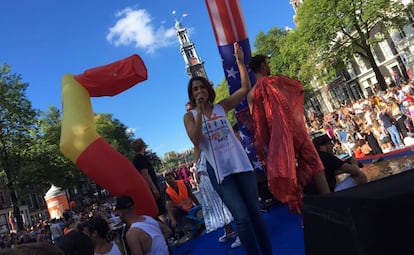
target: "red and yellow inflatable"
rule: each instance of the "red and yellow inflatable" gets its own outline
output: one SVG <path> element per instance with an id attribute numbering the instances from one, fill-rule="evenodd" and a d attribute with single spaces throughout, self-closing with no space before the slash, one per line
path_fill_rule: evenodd
<path id="1" fill-rule="evenodd" d="M 90 69 L 79 75 L 64 75 L 62 79 L 62 97 L 63 111 L 60 148 L 62 153 L 83 171 L 96 183 L 107 190 L 114 196 L 128 195 L 133 198 L 137 214 L 156 217 L 158 210 L 152 194 L 144 179 L 127 158 L 122 155 L 107 143 L 96 131 L 90 97 L 109 96 L 114 96 L 142 81 L 147 80 L 147 70 L 141 58 L 137 55 L 133 55 L 108 65 Z"/>

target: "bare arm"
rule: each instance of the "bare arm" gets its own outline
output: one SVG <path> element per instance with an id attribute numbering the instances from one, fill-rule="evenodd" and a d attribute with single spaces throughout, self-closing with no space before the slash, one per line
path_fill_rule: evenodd
<path id="1" fill-rule="evenodd" d="M 172 230 L 164 223 L 158 220 L 157 219 L 158 224 L 165 239 L 168 239 L 169 235 L 170 237 L 172 233 Z"/>
<path id="2" fill-rule="evenodd" d="M 199 205 L 200 204 L 198 200 L 195 195 L 191 192 L 188 193 L 190 194 L 188 194 L 192 201 L 197 205 Z"/>
<path id="3" fill-rule="evenodd" d="M 344 163 L 341 168 L 337 171 L 336 170 L 336 174 L 347 173 L 349 173 L 350 174 L 352 178 L 354 178 L 357 183 L 358 184 L 362 184 L 367 182 L 367 178 L 365 174 L 362 172 L 358 166 L 354 164 Z"/>
<path id="4" fill-rule="evenodd" d="M 141 255 L 145 254 L 144 249 L 142 246 L 141 241 L 139 237 L 139 232 L 138 234 L 139 229 L 135 228 L 129 230 L 126 235 L 126 239 L 128 246 L 130 250 L 130 254 L 133 255 Z"/>
<path id="5" fill-rule="evenodd" d="M 197 118 L 196 116 L 195 120 L 193 115 L 190 111 L 185 114 L 184 117 L 184 123 L 186 130 L 188 136 L 196 148 L 197 147 L 198 147 L 201 141 L 203 135 L 202 132 L 202 112 L 197 109 Z"/>
<path id="6" fill-rule="evenodd" d="M 247 99 L 248 104 L 250 115 L 252 112 L 254 100 L 254 97 L 255 87 L 254 87 L 248 92 Z"/>
<path id="7" fill-rule="evenodd" d="M 194 150 L 195 161 L 197 162 L 199 159 L 201 154 L 201 150 L 197 147 L 195 147 Z"/>
<path id="8" fill-rule="evenodd" d="M 175 228 L 176 224 L 176 220 L 174 216 L 173 209 L 173 204 L 171 200 L 167 200 L 166 202 L 166 206 L 169 218 L 171 223 L 171 227 L 174 228 Z"/>
<path id="9" fill-rule="evenodd" d="M 241 87 L 231 95 L 220 102 L 219 103 L 225 110 L 227 112 L 230 110 L 235 108 L 244 98 L 250 90 L 251 89 L 251 85 L 246 66 L 245 67 L 244 60 L 244 55 L 243 50 L 239 45 L 238 43 L 234 43 L 234 50 L 236 58 L 236 62 L 238 66 L 240 74 L 241 83 Z"/>
<path id="10" fill-rule="evenodd" d="M 315 186 L 319 194 L 321 194 L 321 195 L 330 193 L 330 191 L 328 183 L 326 179 L 325 173 L 324 169 L 323 171 L 318 172 L 313 175 L 313 180 L 315 184 Z"/>

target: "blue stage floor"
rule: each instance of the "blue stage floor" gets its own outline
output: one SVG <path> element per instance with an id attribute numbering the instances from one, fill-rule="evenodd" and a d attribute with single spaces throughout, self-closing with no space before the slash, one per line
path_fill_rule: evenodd
<path id="1" fill-rule="evenodd" d="M 267 224 L 273 247 L 274 254 L 281 255 L 305 255 L 304 245 L 303 230 L 301 224 L 301 216 L 291 214 L 286 206 L 273 206 L 268 213 L 263 213 Z M 171 247 L 172 255 L 186 255 L 190 254 L 201 255 L 239 255 L 246 254 L 242 247 L 232 248 L 230 247 L 232 240 L 226 243 L 222 243 L 218 242 L 218 238 L 224 233 L 222 228 L 220 229 L 189 241 L 183 244 L 178 245 Z"/>

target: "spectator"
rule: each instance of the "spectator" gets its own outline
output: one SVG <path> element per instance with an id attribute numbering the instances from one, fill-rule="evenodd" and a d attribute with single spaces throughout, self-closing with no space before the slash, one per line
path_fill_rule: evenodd
<path id="1" fill-rule="evenodd" d="M 353 180 L 355 184 L 362 184 L 367 182 L 367 179 L 365 175 L 360 169 L 357 162 L 351 157 L 349 161 L 344 161 L 335 156 L 332 152 L 333 145 L 329 137 L 325 133 L 324 135 L 317 137 L 313 139 L 313 143 L 317 151 L 324 166 L 326 179 L 328 183 L 330 191 L 334 193 L 337 183 L 337 176 L 344 173 L 348 173 Z M 317 194 L 314 184 L 311 184 L 305 187 L 305 194 Z"/>
<path id="2" fill-rule="evenodd" d="M 130 226 L 126 234 L 126 242 L 132 254 L 147 254 L 168 255 L 169 253 L 165 238 L 163 234 L 161 222 L 157 221 L 153 218 L 145 215 L 137 215 L 134 206 L 134 202 L 130 196 L 121 196 L 117 198 L 115 209 L 120 218 Z"/>

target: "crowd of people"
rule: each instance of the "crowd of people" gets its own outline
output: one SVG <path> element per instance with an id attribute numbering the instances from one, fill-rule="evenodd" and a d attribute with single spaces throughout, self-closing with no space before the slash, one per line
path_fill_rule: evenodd
<path id="1" fill-rule="evenodd" d="M 0 246 L 2 249 L 7 248 L 14 248 L 21 244 L 38 242 L 42 243 L 59 244 L 63 237 L 69 233 L 74 229 L 76 229 L 78 224 L 82 224 L 95 215 L 99 215 L 103 218 L 114 218 L 114 213 L 112 209 L 114 201 L 112 197 L 107 197 L 99 203 L 95 203 L 88 206 L 71 208 L 64 211 L 62 217 L 45 220 L 40 220 L 32 226 L 28 226 L 23 230 L 17 231 L 13 230 L 9 233 L 1 235 Z"/>
<path id="2" fill-rule="evenodd" d="M 266 56 L 260 55 L 250 58 L 249 67 L 257 77 L 257 84 L 252 90 L 242 48 L 235 42 L 234 51 L 241 82 L 240 89 L 215 104 L 215 92 L 210 82 L 203 77 L 192 77 L 188 84 L 189 107 L 184 116 L 184 125 L 196 153 L 195 161 L 159 175 L 145 155 L 146 144 L 142 138 L 135 139 L 131 145 L 135 155 L 131 162 L 119 158 L 115 152 L 110 151 L 108 155 L 121 162 L 126 169 L 133 165 L 134 171 L 110 175 L 112 179 L 122 174 L 118 189 L 123 191 L 122 184 L 129 181 L 127 175 L 137 178 L 144 187 L 141 191 L 148 195 L 145 199 L 153 204 L 156 210 L 140 211 L 143 202 L 136 195 L 122 194 L 90 207 L 66 210 L 63 218 L 40 222 L 34 226 L 23 231 L 2 236 L 0 242 L 1 254 L 19 254 L 17 250 L 32 247 L 35 251 L 43 243 L 43 250 L 56 248 L 52 254 L 106 254 L 115 255 L 138 254 L 169 254 L 169 246 L 185 241 L 202 233 L 224 228 L 224 235 L 217 241 L 224 242 L 233 240 L 231 247 L 242 246 L 248 254 L 273 254 L 273 249 L 259 202 L 262 196 L 257 180 L 257 175 L 241 143 L 236 129 L 230 125 L 226 114 L 247 97 L 252 120 L 250 127 L 253 134 L 255 148 L 266 173 L 265 182 L 269 192 L 279 201 L 288 205 L 293 213 L 301 213 L 301 200 L 305 194 L 325 194 L 345 188 L 338 186 L 338 175 L 349 174 L 349 186 L 364 184 L 367 180 L 356 159 L 369 155 L 381 153 L 411 145 L 414 132 L 414 88 L 411 81 L 401 81 L 398 85 L 364 99 L 354 101 L 321 118 L 310 117 L 306 124 L 303 115 L 303 86 L 297 81 L 288 77 L 271 75 Z M 90 165 L 84 153 L 92 153 L 88 146 L 95 146 L 94 138 L 103 143 L 103 139 L 93 133 L 79 139 L 88 138 L 84 146 L 73 154 L 72 140 L 67 139 L 64 154 L 83 169 L 93 169 L 98 174 L 99 167 L 114 167 L 103 165 Z M 78 89 L 91 81 L 79 79 L 69 86 Z M 350 160 L 343 160 L 337 156 L 347 154 Z M 110 185 L 111 179 L 103 180 L 105 185 Z M 85 98 L 95 95 L 85 86 L 90 93 Z M 94 171 L 91 176 L 96 178 Z"/>
<path id="3" fill-rule="evenodd" d="M 335 144 L 335 148 L 337 155 L 344 154 L 354 155 L 358 158 L 362 158 L 368 155 L 380 154 L 404 147 L 413 145 L 414 127 L 413 123 L 414 117 L 414 87 L 411 79 L 389 88 L 385 91 L 378 90 L 377 94 L 357 100 L 353 100 L 348 104 L 326 115 L 322 118 L 311 118 L 309 125 L 309 134 L 312 136 L 322 133 L 327 133 Z"/>

